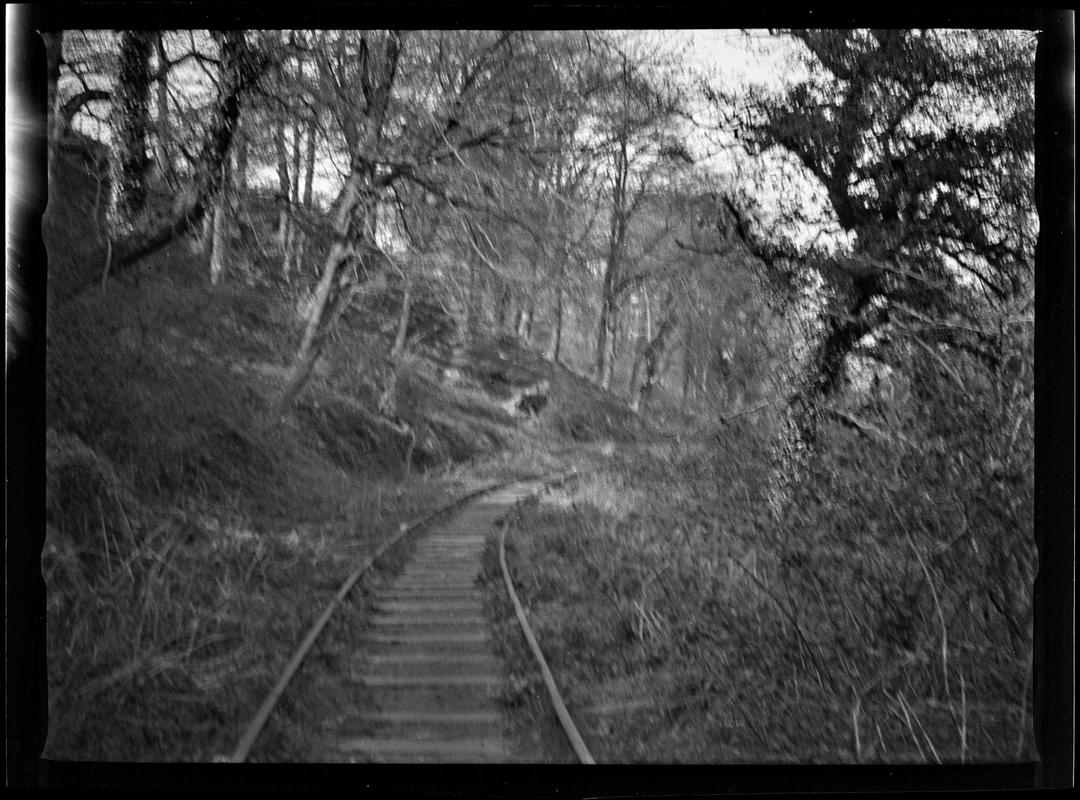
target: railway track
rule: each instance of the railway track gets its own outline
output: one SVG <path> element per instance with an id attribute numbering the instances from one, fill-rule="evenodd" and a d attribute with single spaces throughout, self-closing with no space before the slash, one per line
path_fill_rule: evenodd
<path id="1" fill-rule="evenodd" d="M 322 731 L 326 761 L 427 763 L 482 763 L 507 761 L 512 757 L 498 700 L 503 686 L 502 668 L 493 648 L 477 581 L 485 538 L 519 501 L 573 476 L 569 474 L 526 480 L 475 492 L 401 529 L 350 576 L 301 644 L 274 689 L 258 711 L 232 755 L 221 760 L 243 762 L 271 713 L 330 617 L 361 576 L 408 532 L 428 527 L 411 560 L 394 581 L 374 593 L 372 611 L 358 635 L 339 681 L 350 704 Z M 524 615 L 504 565 L 504 575 L 527 639 L 537 658 L 557 712 L 580 759 L 588 764 L 592 761 L 571 722 Z M 451 507 L 454 515 L 433 524 Z"/>

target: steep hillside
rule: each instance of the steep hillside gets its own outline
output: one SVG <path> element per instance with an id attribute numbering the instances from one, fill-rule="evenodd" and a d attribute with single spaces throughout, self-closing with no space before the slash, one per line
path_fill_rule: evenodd
<path id="1" fill-rule="evenodd" d="M 101 221 L 104 194 L 81 159 L 69 157 L 44 225 L 50 256 L 51 312 L 49 318 L 48 410 L 50 427 L 78 437 L 127 468 L 139 487 L 156 493 L 182 491 L 195 480 L 221 494 L 236 488 L 245 473 L 264 477 L 268 467 L 307 458 L 335 467 L 382 475 L 457 462 L 504 448 L 518 433 L 522 419 L 539 415 L 576 438 L 599 438 L 634 424 L 634 417 L 618 402 L 508 337 L 461 342 L 453 319 L 423 285 L 418 288 L 410 320 L 408 353 L 398 370 L 396 414 L 387 418 L 378 408 L 392 366 L 386 361 L 400 309 L 401 288 L 391 283 L 367 295 L 345 319 L 315 377 L 282 427 L 265 435 L 257 431 L 256 420 L 284 379 L 303 321 L 307 283 L 312 280 L 319 247 L 309 247 L 308 273 L 288 284 L 273 273 L 271 255 L 245 243 L 271 239 L 270 208 L 251 201 L 233 252 L 230 280 L 220 287 L 208 286 L 206 258 L 193 238 L 173 242 L 133 275 L 99 282 L 106 258 Z M 295 487 L 283 476 L 275 499 L 283 503 Z M 265 477 L 254 478 L 265 489 Z"/>
<path id="2" fill-rule="evenodd" d="M 49 602 L 50 736 L 46 754 L 62 758 L 201 759 L 225 749 L 296 641 L 355 561 L 405 519 L 481 482 L 549 469 L 561 463 L 559 431 L 586 438 L 613 435 L 633 417 L 625 408 L 511 340 L 481 339 L 466 346 L 432 291 L 418 286 L 406 353 L 395 368 L 387 359 L 400 307 L 401 286 L 385 285 L 347 315 L 305 390 L 280 424 L 266 429 L 264 411 L 283 384 L 303 323 L 304 301 L 320 251 L 315 240 L 303 271 L 287 284 L 274 267 L 272 205 L 253 198 L 234 241 L 230 272 L 222 286 L 210 287 L 207 257 L 190 238 L 175 241 L 127 275 L 99 280 L 107 254 L 101 227 L 107 187 L 97 185 L 92 158 L 76 150 L 62 161 L 43 228 L 51 264 L 47 354 L 47 533 L 43 564 Z M 393 385 L 393 413 L 380 410 L 386 386 Z M 220 720 L 208 735 L 207 716 Z"/>

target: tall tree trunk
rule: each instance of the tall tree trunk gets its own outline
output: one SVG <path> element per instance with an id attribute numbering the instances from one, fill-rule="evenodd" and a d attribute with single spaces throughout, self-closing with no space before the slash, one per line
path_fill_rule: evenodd
<path id="1" fill-rule="evenodd" d="M 291 176 L 291 191 L 286 220 L 287 227 L 283 257 L 283 272 L 285 279 L 289 281 L 292 271 L 300 271 L 303 246 L 303 235 L 299 228 L 297 216 L 300 205 L 301 179 L 301 139 L 304 127 L 299 119 L 294 122 L 293 129 Z"/>
<path id="2" fill-rule="evenodd" d="M 288 155 L 286 141 L 286 121 L 283 111 L 275 130 L 275 147 L 277 162 L 279 215 L 277 235 L 281 251 L 285 251 L 288 222 L 288 204 L 290 184 L 288 170 Z"/>
<path id="3" fill-rule="evenodd" d="M 648 296 L 646 291 L 644 295 L 645 312 L 641 318 L 642 329 L 637 336 L 632 349 L 633 357 L 633 364 L 627 388 L 627 396 L 631 398 L 631 404 L 636 409 L 636 402 L 639 376 L 645 356 L 645 351 L 651 339 L 651 315 L 648 310 Z"/>
<path id="4" fill-rule="evenodd" d="M 560 360 L 563 317 L 563 287 L 566 269 L 571 253 L 571 246 L 568 228 L 568 217 L 567 204 L 563 202 L 563 195 L 573 193 L 565 179 L 563 159 L 559 158 L 556 162 L 556 170 L 554 178 L 554 187 L 556 192 L 555 215 L 558 234 L 561 245 L 561 250 L 555 272 L 554 301 L 554 318 L 548 350 L 550 359 L 557 364 Z M 565 141 L 561 129 L 556 136 L 557 147 L 561 153 Z"/>
<path id="5" fill-rule="evenodd" d="M 605 269 L 601 290 L 601 312 L 597 335 L 597 382 L 603 389 L 610 389 L 617 351 L 618 315 L 618 301 L 615 290 L 615 282 L 622 246 L 623 232 L 617 232 L 612 242 Z"/>
<path id="6" fill-rule="evenodd" d="M 290 162 L 287 139 L 288 127 L 283 120 L 280 127 L 280 143 L 277 150 L 279 187 L 283 200 L 280 210 L 278 236 L 281 253 L 281 266 L 282 276 L 287 283 L 291 281 L 294 230 L 293 220 L 296 178 L 295 157 L 291 175 L 289 170 Z M 294 158 L 299 148 L 295 140 L 296 125 L 294 123 L 292 130 L 294 134 L 293 152 Z"/>
<path id="7" fill-rule="evenodd" d="M 273 404 L 267 423 L 271 426 L 278 421 L 305 385 L 321 352 L 326 338 L 336 321 L 347 308 L 354 294 L 354 287 L 341 279 L 341 271 L 354 258 L 352 218 L 363 213 L 362 204 L 373 203 L 375 198 L 367 196 L 365 174 L 359 169 L 347 181 L 341 202 L 333 241 L 314 294 L 311 312 L 285 386 Z"/>
<path id="8" fill-rule="evenodd" d="M 613 256 L 609 255 L 601 288 L 600 309 L 600 316 L 597 330 L 596 349 L 596 381 L 599 385 L 603 385 L 605 375 L 609 368 L 611 330 L 612 326 L 610 317 L 613 311 L 612 291 L 613 275 Z"/>
<path id="9" fill-rule="evenodd" d="M 229 159 L 224 159 L 222 166 L 223 173 L 221 188 L 214 206 L 213 215 L 210 264 L 211 272 L 211 285 L 217 285 L 223 281 L 229 253 L 230 208 L 230 171 Z"/>
<path id="10" fill-rule="evenodd" d="M 300 203 L 300 192 L 301 186 L 300 179 L 302 150 L 301 141 L 305 125 L 298 118 L 294 123 L 292 141 L 293 148 L 291 170 L 291 198 L 293 208 Z"/>
<path id="11" fill-rule="evenodd" d="M 313 182 L 317 141 L 318 132 L 316 123 L 314 119 L 308 121 L 307 132 L 307 142 L 303 204 L 307 208 L 313 208 Z"/>
<path id="12" fill-rule="evenodd" d="M 650 341 L 645 350 L 644 359 L 645 372 L 635 409 L 647 409 L 661 378 L 666 370 L 669 339 L 676 329 L 676 320 L 673 313 L 661 324 L 655 337 Z"/>
<path id="13" fill-rule="evenodd" d="M 239 227 L 240 220 L 244 218 L 246 198 L 248 187 L 248 174 L 249 151 L 248 134 L 245 128 L 243 114 L 237 119 L 233 148 L 233 159 L 230 182 L 232 189 L 230 211 L 231 224 Z"/>
<path id="14" fill-rule="evenodd" d="M 302 272 L 304 257 L 306 250 L 307 235 L 303 229 L 298 229 L 296 236 L 294 262 L 295 268 L 298 273 Z"/>
<path id="15" fill-rule="evenodd" d="M 360 132 L 357 150 L 351 156 L 350 169 L 333 218 L 333 238 L 313 300 L 312 309 L 285 386 L 270 408 L 267 424 L 274 426 L 304 387 L 321 352 L 327 336 L 353 299 L 357 286 L 349 280 L 344 268 L 358 256 L 363 261 L 380 252 L 374 239 L 378 196 L 375 171 L 368 158 L 381 141 L 389 97 L 394 82 L 401 45 L 400 35 L 396 30 L 388 33 L 382 61 L 371 58 L 368 63 L 374 73 L 363 82 L 367 103 L 367 114 Z"/>
<path id="16" fill-rule="evenodd" d="M 158 75 L 156 99 L 157 123 L 156 129 L 157 137 L 156 158 L 160 174 L 171 181 L 172 171 L 172 164 L 170 152 L 171 132 L 168 103 L 168 87 L 167 68 L 168 60 L 164 45 L 164 36 L 163 32 L 158 32 L 155 41 L 158 69 Z"/>
<path id="17" fill-rule="evenodd" d="M 605 372 L 607 368 L 608 356 L 609 319 L 610 309 L 606 297 L 601 297 L 600 316 L 597 330 L 596 349 L 596 362 L 595 379 L 598 385 L 602 385 Z"/>
<path id="18" fill-rule="evenodd" d="M 212 216 L 211 256 L 210 260 L 211 280 L 211 285 L 218 285 L 223 281 L 228 248 L 226 231 L 227 223 L 226 201 L 222 198 L 215 204 Z"/>
<path id="19" fill-rule="evenodd" d="M 286 215 L 285 222 L 285 237 L 282 249 L 282 276 L 286 282 L 291 282 L 291 277 L 293 262 L 295 226 L 291 221 L 290 217 Z"/>
<path id="20" fill-rule="evenodd" d="M 108 217 L 111 238 L 116 239 L 134 230 L 146 203 L 146 180 L 149 163 L 147 148 L 150 115 L 148 106 L 150 87 L 149 61 L 155 34 L 147 31 L 124 31 L 121 37 L 120 63 L 113 107 L 114 156 L 112 166 L 111 199 Z"/>
<path id="21" fill-rule="evenodd" d="M 876 309 L 867 315 L 863 313 L 870 299 L 870 294 L 863 294 L 849 307 L 846 319 L 829 318 L 826 323 L 826 330 L 813 351 L 801 389 L 791 399 L 792 424 L 800 445 L 800 452 L 810 452 L 816 443 L 819 430 L 821 403 L 835 393 L 841 385 L 846 371 L 846 358 L 860 339 L 878 327 L 887 317 L 887 309 Z"/>
<path id="22" fill-rule="evenodd" d="M 609 221 L 608 251 L 601 289 L 601 314 L 597 337 L 597 382 L 603 389 L 610 389 L 614 367 L 617 300 L 615 293 L 616 276 L 619 270 L 626 230 L 630 212 L 627 199 L 627 187 L 629 176 L 629 131 L 624 126 L 619 135 L 619 148 L 616 152 L 612 185 L 612 200 Z"/>
<path id="23" fill-rule="evenodd" d="M 267 63 L 262 53 L 248 48 L 241 31 L 225 31 L 215 35 L 221 43 L 222 76 L 219 80 L 218 96 L 210 126 L 201 145 L 194 178 L 176 200 L 171 212 L 153 226 L 134 231 L 114 243 L 112 268 L 115 273 L 130 266 L 191 229 L 206 214 L 208 205 L 217 193 L 222 179 L 221 165 L 227 157 L 239 114 L 242 95 L 264 71 Z"/>
<path id="24" fill-rule="evenodd" d="M 248 132 L 242 116 L 237 121 L 237 128 L 234 148 L 235 156 L 235 167 L 233 179 L 233 184 L 242 200 L 248 189 L 249 138 Z"/>
<path id="25" fill-rule="evenodd" d="M 620 317 L 619 310 L 614 307 L 609 317 L 610 321 L 610 330 L 608 338 L 609 354 L 607 361 L 607 372 L 603 384 L 604 390 L 611 390 L 612 384 L 620 350 L 619 345 L 619 337 L 621 333 Z"/>
<path id="26" fill-rule="evenodd" d="M 598 331 L 597 350 L 597 382 L 600 387 L 606 390 L 610 390 L 614 368 L 614 364 L 616 352 L 615 341 L 617 333 L 617 313 L 612 300 L 606 299 L 603 303 L 601 309 L 601 317 Z"/>

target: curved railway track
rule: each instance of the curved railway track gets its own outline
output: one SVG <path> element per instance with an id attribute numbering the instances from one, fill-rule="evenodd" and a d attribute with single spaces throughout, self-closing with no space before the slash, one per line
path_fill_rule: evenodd
<path id="1" fill-rule="evenodd" d="M 578 475 L 572 472 L 499 484 L 469 494 L 413 522 L 401 525 L 398 532 L 352 573 L 301 642 L 278 681 L 252 719 L 232 754 L 219 760 L 237 763 L 245 761 L 274 709 L 335 611 L 365 573 L 381 562 L 389 550 L 410 532 L 427 529 L 412 559 L 390 584 L 376 591 L 372 611 L 361 629 L 341 682 L 349 688 L 350 704 L 323 733 L 325 760 L 352 762 L 501 762 L 511 758 L 498 699 L 502 689 L 502 670 L 491 643 L 488 619 L 484 618 L 480 588 L 476 585 L 485 539 L 519 502 Z M 500 557 L 504 579 L 523 633 L 537 661 L 559 719 L 574 750 L 582 763 L 594 763 L 567 711 L 512 584 L 503 551 L 504 525 L 500 534 Z"/>

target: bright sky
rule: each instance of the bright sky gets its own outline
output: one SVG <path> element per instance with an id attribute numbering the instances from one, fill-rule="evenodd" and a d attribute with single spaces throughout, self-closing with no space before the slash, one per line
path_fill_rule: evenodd
<path id="1" fill-rule="evenodd" d="M 689 90 L 700 95 L 698 87 L 693 85 L 694 75 L 705 77 L 716 87 L 734 89 L 752 84 L 761 84 L 772 88 L 779 87 L 785 78 L 789 80 L 794 76 L 790 57 L 795 48 L 784 37 L 773 37 L 763 30 L 745 32 L 737 29 L 664 30 L 661 35 L 669 37 L 676 48 L 686 47 L 683 64 L 691 70 Z M 339 156 L 336 167 L 326 152 L 320 159 L 314 182 L 315 192 L 325 203 L 332 200 L 341 184 L 338 170 L 346 165 Z M 690 145 L 695 157 L 703 157 L 717 149 L 704 133 L 698 132 L 690 135 Z M 735 168 L 730 157 L 721 154 L 702 159 L 701 166 L 729 174 Z M 270 185 L 276 182 L 276 167 L 268 165 L 253 176 L 254 181 Z M 702 101 L 694 111 L 704 125 L 711 123 L 711 115 Z"/>
<path id="2" fill-rule="evenodd" d="M 784 72 L 790 72 L 792 66 L 787 62 L 795 49 L 785 38 L 772 36 L 763 30 L 713 29 L 699 29 L 675 32 L 677 36 L 686 40 L 689 45 L 686 63 L 731 87 L 756 83 L 768 85 L 778 85 Z"/>
<path id="3" fill-rule="evenodd" d="M 699 98 L 692 111 L 702 128 L 686 131 L 687 143 L 699 166 L 724 176 L 738 175 L 749 164 L 745 154 L 723 149 L 724 139 L 711 129 L 716 117 L 702 97 L 698 83 L 702 77 L 718 89 L 733 90 L 755 84 L 774 89 L 797 77 L 797 65 L 791 57 L 796 47 L 785 37 L 775 37 L 762 30 L 748 31 L 733 29 L 662 30 L 651 33 L 666 39 L 673 49 L 682 51 L 688 94 Z M 188 103 L 208 99 L 213 88 L 202 67 L 190 63 L 179 67 L 173 77 L 171 91 L 182 95 Z M 339 154 L 334 158 L 323 142 L 320 151 L 314 184 L 315 194 L 324 204 L 332 201 L 340 185 L 339 169 L 345 166 Z M 196 42 L 200 48 L 210 46 L 203 31 L 174 33 L 166 43 L 171 55 L 178 55 Z M 813 187 L 778 164 L 774 170 L 778 175 L 787 172 L 783 179 L 783 192 L 789 196 L 813 195 Z M 276 167 L 269 163 L 260 167 L 252 164 L 252 184 L 274 186 L 277 180 Z M 67 94 L 78 90 L 77 83 L 69 78 L 62 90 Z M 95 136 L 105 137 L 108 133 L 84 119 Z M 76 47 L 82 44 L 76 34 L 71 43 Z M 292 145 L 290 132 L 288 146 L 291 155 Z M 98 113 L 109 113 L 106 107 Z"/>
<path id="4" fill-rule="evenodd" d="M 771 35 L 765 30 L 699 30 L 672 32 L 675 37 L 687 45 L 685 63 L 717 89 L 735 92 L 755 85 L 774 91 L 806 77 L 806 70 L 796 56 L 802 48 L 788 37 Z M 739 148 L 724 147 L 733 143 L 733 138 L 708 129 L 715 121 L 715 113 L 702 96 L 692 112 L 703 128 L 688 134 L 691 150 L 699 160 L 698 165 L 719 176 L 723 182 L 744 183 L 749 174 L 765 173 L 766 185 L 757 185 L 754 194 L 766 213 L 796 204 L 806 211 L 828 215 L 821 189 L 791 157 L 781 152 L 765 153 L 753 160 Z M 807 245 L 820 231 L 804 226 L 788 232 L 797 243 Z M 818 240 L 819 245 L 837 244 L 839 240 L 830 235 Z"/>

